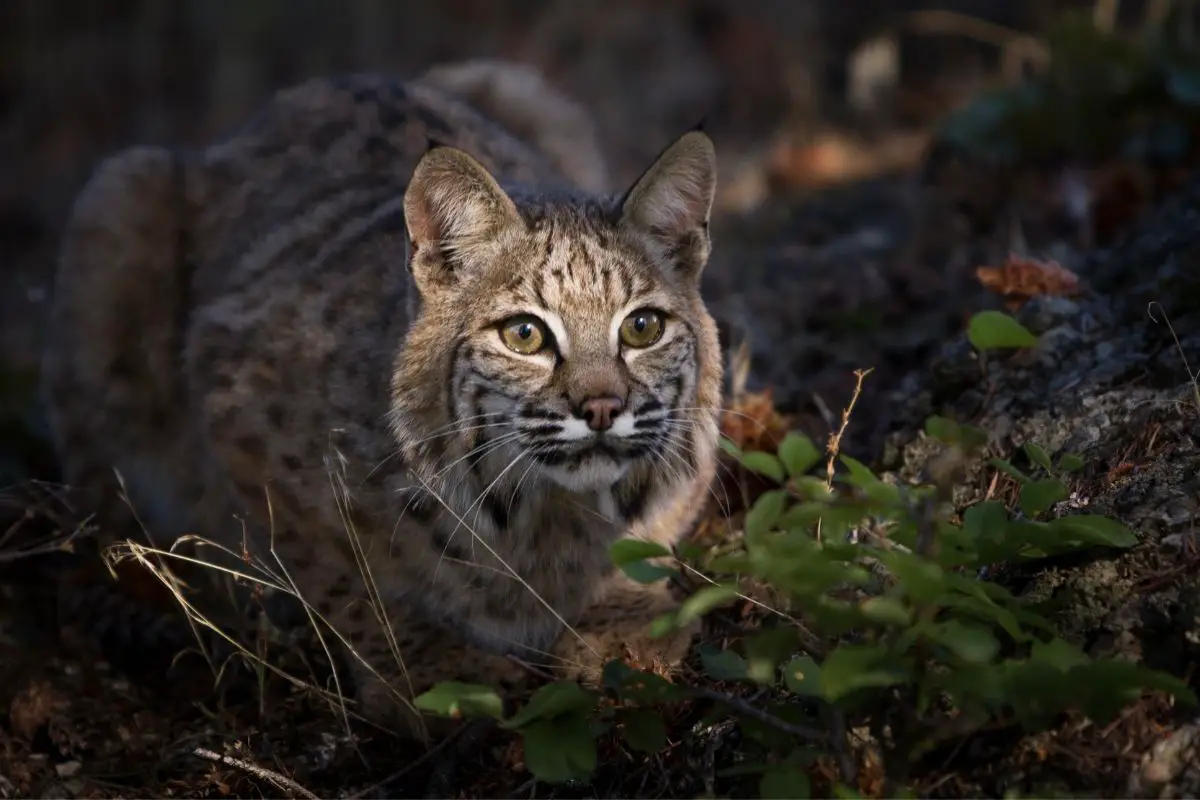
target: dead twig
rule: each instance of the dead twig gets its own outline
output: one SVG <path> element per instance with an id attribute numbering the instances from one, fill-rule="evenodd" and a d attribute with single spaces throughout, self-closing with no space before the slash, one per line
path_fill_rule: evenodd
<path id="1" fill-rule="evenodd" d="M 871 373 L 874 368 L 855 370 L 856 384 L 851 399 L 842 412 L 839 428 L 835 432 L 831 432 L 826 447 L 828 455 L 826 466 L 826 487 L 828 491 L 832 492 L 835 473 L 835 463 L 840 451 L 842 439 L 847 429 L 854 408 L 860 397 L 865 377 Z M 817 541 L 821 541 L 821 521 L 818 520 L 816 534 Z"/>
<path id="2" fill-rule="evenodd" d="M 727 705 L 734 710 L 776 729 L 811 742 L 830 744 L 830 735 L 826 732 L 818 729 L 791 723 L 754 706 L 742 698 L 701 687 L 691 687 L 689 691 L 697 696 Z"/>
<path id="3" fill-rule="evenodd" d="M 193 755 L 210 761 L 241 770 L 270 783 L 284 791 L 309 800 L 319 800 L 318 796 L 291 779 L 277 772 L 259 766 L 247 761 L 218 753 L 203 747 L 195 747 L 193 751 Z"/>

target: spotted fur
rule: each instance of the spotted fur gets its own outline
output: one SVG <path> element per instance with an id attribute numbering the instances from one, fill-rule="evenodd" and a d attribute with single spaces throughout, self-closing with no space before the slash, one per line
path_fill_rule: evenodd
<path id="1" fill-rule="evenodd" d="M 575 157 L 524 131 L 538 131 L 537 92 L 545 100 L 547 123 L 586 124 L 581 112 L 542 83 L 493 81 L 533 93 L 512 106 L 531 121 L 486 117 L 464 101 L 463 73 L 455 73 L 457 96 L 438 86 L 436 74 L 407 84 L 371 75 L 316 81 L 282 92 L 234 135 L 200 152 L 131 149 L 107 161 L 80 194 L 65 236 L 44 373 L 44 394 L 68 481 L 84 490 L 114 529 L 123 524 L 112 477 L 118 471 L 141 522 L 164 540 L 190 531 L 233 544 L 245 534 L 259 555 L 272 542 L 307 601 L 336 627 L 371 668 L 358 670 L 367 712 L 385 719 L 399 697 L 454 679 L 505 685 L 525 676 L 506 655 L 547 663 L 587 678 L 613 656 L 678 659 L 691 631 L 653 643 L 644 633 L 647 622 L 675 605 L 664 588 L 635 585 L 612 571 L 606 550 L 626 534 L 671 544 L 690 526 L 714 471 L 720 367 L 715 327 L 699 296 L 715 177 L 713 147 L 703 132 L 689 132 L 668 148 L 634 186 L 619 194 L 594 194 L 603 161 L 585 139 Z M 506 344 L 504 329 L 515 318 L 532 320 L 546 347 L 524 354 Z M 629 346 L 621 325 L 632 313 L 635 328 L 661 321 L 661 335 L 647 346 Z M 612 398 L 606 430 L 583 410 L 594 398 Z M 507 104 L 473 101 L 495 115 Z"/>

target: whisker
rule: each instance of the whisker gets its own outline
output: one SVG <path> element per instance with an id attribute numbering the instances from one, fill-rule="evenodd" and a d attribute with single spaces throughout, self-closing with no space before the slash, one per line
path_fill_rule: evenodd
<path id="1" fill-rule="evenodd" d="M 463 426 L 466 422 L 491 416 L 503 416 L 502 412 L 490 412 L 485 414 L 474 415 L 460 419 L 436 429 L 425 437 L 410 443 L 407 445 L 416 447 L 442 437 L 493 427 L 499 427 L 507 424 L 505 420 L 470 426 Z M 368 480 L 389 462 L 403 453 L 402 448 L 396 448 L 371 469 L 364 480 Z"/>
<path id="2" fill-rule="evenodd" d="M 720 414 L 730 414 L 734 416 L 740 417 L 754 423 L 761 429 L 766 429 L 766 424 L 752 416 L 743 412 L 737 411 L 731 408 L 723 407 L 710 408 L 698 407 L 678 407 L 667 410 L 664 416 L 670 417 L 691 412 L 716 412 Z"/>
<path id="3" fill-rule="evenodd" d="M 691 431 L 695 431 L 695 423 L 685 420 L 664 420 L 663 425 L 669 428 Z M 718 458 L 716 465 L 717 470 L 721 471 L 733 481 L 737 481 L 737 475 L 731 467 Z M 690 448 L 691 455 L 694 455 L 694 448 Z"/>
<path id="4" fill-rule="evenodd" d="M 468 525 L 463 519 L 434 489 L 424 478 L 418 475 L 417 478 L 425 489 L 452 515 L 465 525 L 475 540 L 487 550 L 489 554 L 507 570 L 509 574 L 525 589 L 567 630 L 595 655 L 599 655 L 595 650 L 555 608 L 542 597 L 532 585 L 518 573 L 512 567 L 495 548 Z"/>
<path id="5" fill-rule="evenodd" d="M 511 442 L 517 440 L 522 434 L 518 431 L 513 431 L 496 438 L 487 440 L 469 450 L 465 454 L 444 467 L 431 477 L 436 480 L 441 478 L 454 467 L 464 461 L 477 456 L 481 458 Z"/>
<path id="6" fill-rule="evenodd" d="M 448 535 L 446 544 L 443 548 L 442 553 L 434 574 L 436 578 L 443 557 L 461 526 L 466 524 L 463 520 L 474 509 L 476 513 L 472 523 L 478 525 L 478 514 L 482 509 L 482 505 L 485 499 L 491 491 L 503 478 L 505 474 L 525 456 L 526 452 L 520 452 L 508 465 L 504 467 L 463 513 L 460 521 Z M 471 546 L 473 551 L 474 545 L 474 539 Z"/>
<path id="7" fill-rule="evenodd" d="M 725 496 L 723 500 L 718 494 L 711 482 L 708 488 L 708 494 L 712 496 L 726 522 L 727 527 L 732 531 L 729 521 L 732 507 L 732 502 L 723 483 L 718 481 Z M 668 437 L 681 450 L 695 458 L 695 451 L 676 429 L 668 432 Z M 733 475 L 732 470 L 718 460 L 717 465 L 718 469 L 724 469 L 729 475 Z M 682 458 L 677 453 L 677 457 Z"/>

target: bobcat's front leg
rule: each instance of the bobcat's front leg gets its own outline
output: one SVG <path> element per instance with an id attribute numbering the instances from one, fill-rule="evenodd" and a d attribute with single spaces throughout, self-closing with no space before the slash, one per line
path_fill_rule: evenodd
<path id="1" fill-rule="evenodd" d="M 683 662 L 700 627 L 698 620 L 655 639 L 650 636 L 650 625 L 654 620 L 677 609 L 680 603 L 672 596 L 666 580 L 644 585 L 634 582 L 622 573 L 615 573 L 607 579 L 596 601 L 588 608 L 571 630 L 564 631 L 554 649 L 558 670 L 567 677 L 580 679 L 598 685 L 605 664 L 613 660 L 622 660 L 634 667 L 660 673 L 673 671 Z"/>
<path id="2" fill-rule="evenodd" d="M 422 739 L 439 739 L 456 725 L 457 721 L 418 712 L 412 704 L 413 699 L 439 683 L 450 681 L 491 686 L 503 697 L 530 677 L 520 664 L 500 654 L 478 648 L 461 636 L 393 603 L 386 610 L 386 628 L 365 599 L 354 599 L 336 612 L 330 621 L 347 644 L 346 657 L 355 680 L 360 713 L 373 722 L 395 730 L 400 734 Z"/>

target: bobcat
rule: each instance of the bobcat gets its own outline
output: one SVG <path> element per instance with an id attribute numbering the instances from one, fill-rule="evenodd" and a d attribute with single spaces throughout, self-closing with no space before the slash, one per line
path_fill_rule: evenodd
<path id="1" fill-rule="evenodd" d="M 721 368 L 716 329 L 699 294 L 717 169 L 712 141 L 699 129 L 682 135 L 626 192 L 607 194 L 604 166 L 585 114 L 529 69 L 500 62 L 437 69 L 409 83 L 371 74 L 316 80 L 280 92 L 232 136 L 201 151 L 133 148 L 106 160 L 78 197 L 64 237 L 44 366 L 43 391 L 66 482 L 83 490 L 111 531 L 136 521 L 163 540 L 191 532 L 262 554 L 272 542 L 304 599 L 343 636 L 353 653 L 360 698 L 370 716 L 422 725 L 403 701 L 445 679 L 511 687 L 528 675 L 513 657 L 548 661 L 567 675 L 594 680 L 605 661 L 619 656 L 670 664 L 685 656 L 693 629 L 651 640 L 646 624 L 677 605 L 664 586 L 635 584 L 610 566 L 608 547 L 625 535 L 671 544 L 693 524 L 715 472 Z"/>

